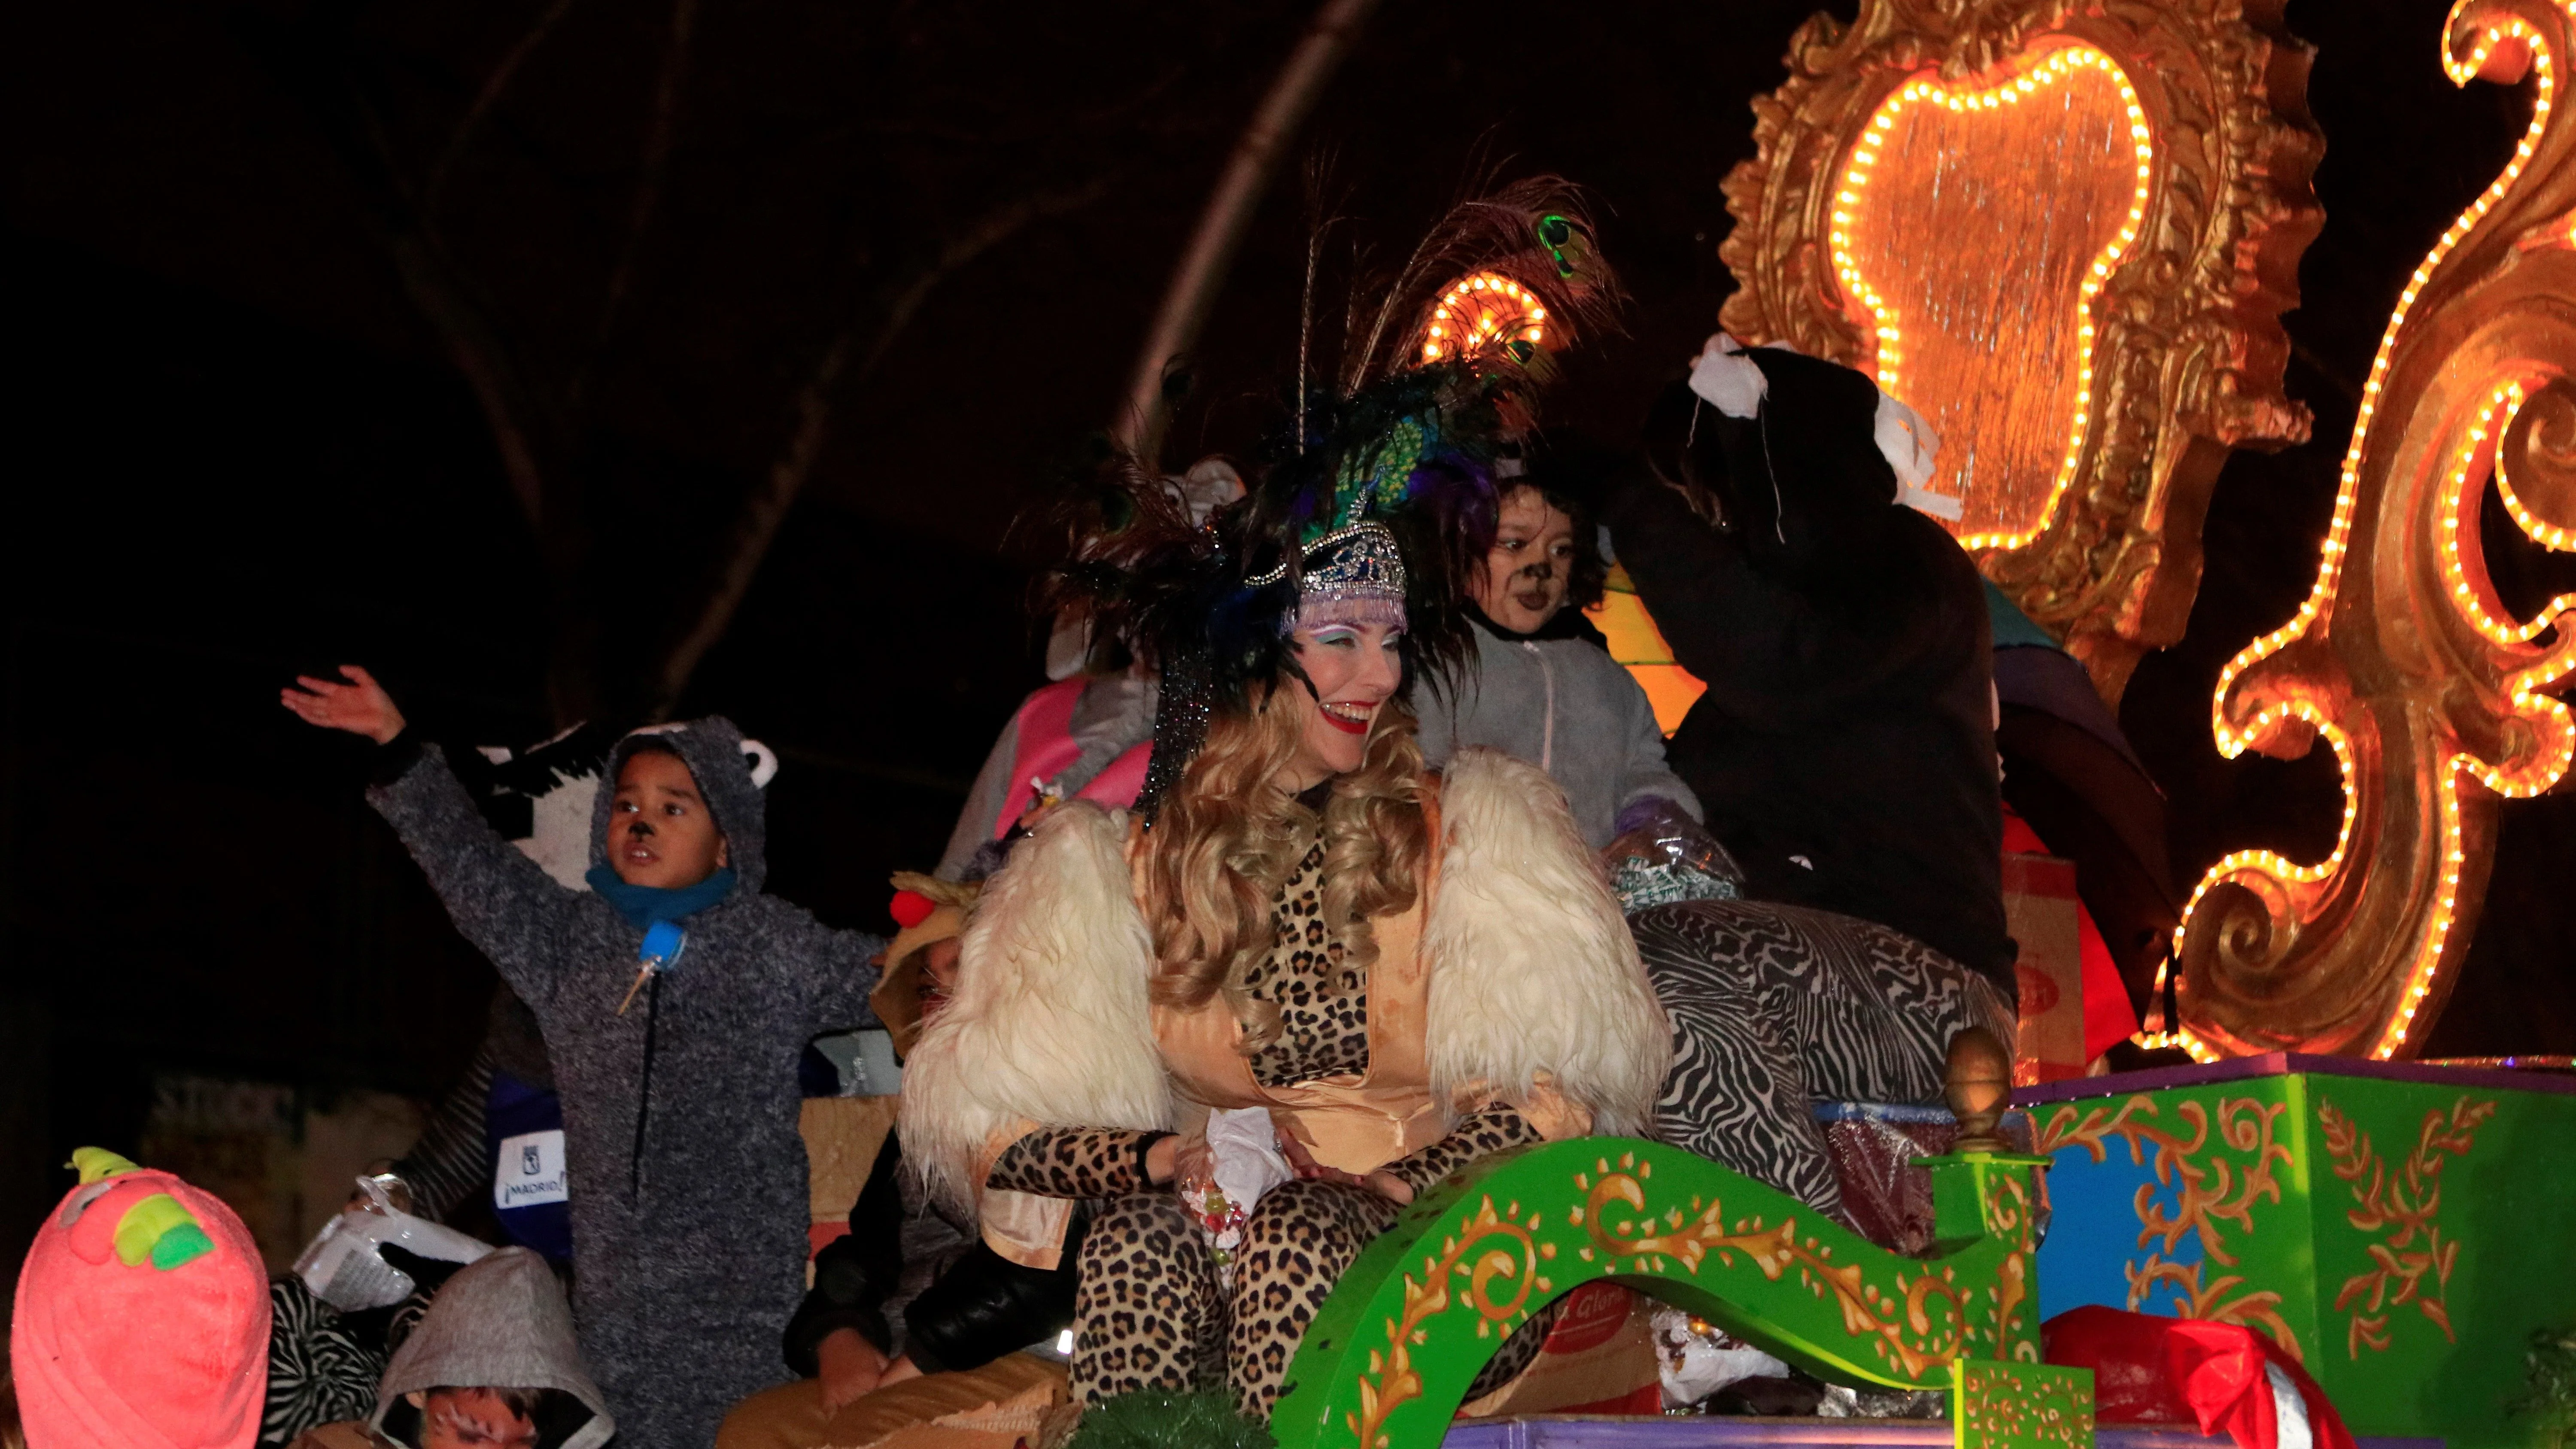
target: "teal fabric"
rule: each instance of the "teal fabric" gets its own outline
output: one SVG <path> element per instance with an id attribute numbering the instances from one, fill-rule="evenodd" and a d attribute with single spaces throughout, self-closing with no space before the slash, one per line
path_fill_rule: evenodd
<path id="1" fill-rule="evenodd" d="M 2027 646 L 2041 647 L 2064 652 L 2059 642 L 2018 608 L 1992 581 L 1986 580 L 1984 586 L 1993 644 L 1996 649 Z"/>
<path id="2" fill-rule="evenodd" d="M 648 929 L 657 922 L 678 922 L 727 898 L 738 880 L 735 871 L 727 866 L 692 886 L 670 890 L 629 884 L 618 877 L 609 865 L 592 866 L 585 878 L 592 890 L 619 910 L 633 927 Z"/>

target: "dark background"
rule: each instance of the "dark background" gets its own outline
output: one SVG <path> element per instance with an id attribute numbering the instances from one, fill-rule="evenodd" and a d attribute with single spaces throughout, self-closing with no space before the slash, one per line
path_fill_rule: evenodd
<path id="1" fill-rule="evenodd" d="M 786 758 L 772 797 L 772 888 L 838 923 L 884 929 L 885 873 L 931 862 L 994 730 L 1041 673 L 1007 524 L 1108 416 L 1174 258 L 1227 150 L 1309 11 L 1281 0 L 1212 7 L 559 0 L 95 4 L 16 8 L 0 41 L 0 245 L 8 343 L 4 851 L 5 976 L 0 976 L 0 1251 L 12 1265 L 73 1144 L 133 1147 L 157 1072 L 428 1093 L 464 1062 L 492 981 L 358 795 L 367 746 L 297 725 L 273 701 L 286 675 L 356 659 L 377 669 L 429 734 L 463 744 L 533 741 L 582 703 L 609 717 L 653 705 L 653 664 L 702 603 L 719 539 L 798 427 L 797 399 L 837 337 L 885 342 L 877 361 L 820 390 L 832 426 L 737 615 L 672 707 L 729 714 Z M 1810 0 L 1448 5 L 1388 0 L 1304 134 L 1333 210 L 1321 331 L 1336 332 L 1354 241 L 1397 255 L 1481 167 L 1562 172 L 1593 190 L 1604 244 L 1634 296 L 1625 336 L 1575 355 L 1551 420 L 1619 437 L 1709 329 L 1726 291 L 1720 177 L 1751 150 L 1749 98 L 1779 83 L 1784 42 Z M 2363 374 L 2403 277 L 2510 153 L 2529 94 L 2446 82 L 2437 61 L 2445 0 L 2299 0 L 2289 24 L 2319 49 L 2310 102 L 2330 145 L 2315 181 L 2329 220 L 2305 260 L 2289 389 L 2318 415 L 2311 444 L 2230 462 L 2206 523 L 2207 570 L 2186 641 L 2138 668 L 2123 719 L 2172 801 L 2177 879 L 2244 844 L 2322 856 L 2340 812 L 2331 759 L 2221 761 L 2208 739 L 2207 698 L 2220 663 L 2305 595 Z M 2576 842 L 2576 805 L 2560 796 L 2507 804 L 2486 916 L 2428 1056 L 2576 1048 L 2566 971 L 2576 912 L 2554 869 Z M 1309 189 L 1292 173 L 1275 186 L 1209 330 L 1170 456 L 1245 445 L 1295 364 Z M 422 236 L 531 393 L 547 396 L 545 521 L 532 527 L 453 347 L 396 264 Z M 2490 531 L 2508 601 L 2564 587 L 2547 559 Z M 456 123 L 515 47 L 524 57 L 461 146 Z M 1021 222 L 953 266 L 954 240 L 1018 206 Z M 887 299 L 923 279 L 918 310 L 892 330 Z M 671 17 L 692 24 L 672 87 Z"/>

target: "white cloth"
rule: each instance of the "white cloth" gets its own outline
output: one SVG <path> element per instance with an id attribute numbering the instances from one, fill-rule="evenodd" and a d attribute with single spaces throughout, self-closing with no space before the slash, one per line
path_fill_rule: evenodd
<path id="1" fill-rule="evenodd" d="M 1228 1202 L 1239 1206 L 1247 1216 L 1265 1193 L 1294 1175 L 1277 1142 L 1277 1131 L 1267 1107 L 1235 1109 L 1212 1109 L 1204 1129 L 1212 1161 L 1212 1175 Z"/>
<path id="2" fill-rule="evenodd" d="M 1665 1408 L 1680 1409 L 1700 1404 L 1731 1385 L 1749 1378 L 1786 1377 L 1792 1372 L 1786 1363 L 1719 1330 L 1694 1328 L 1691 1314 L 1668 1306 L 1654 1311 L 1652 1322 Z"/>
<path id="3" fill-rule="evenodd" d="M 1874 421 L 1874 441 L 1894 472 L 1899 484 L 1897 503 L 1950 522 L 1957 522 L 1964 512 L 1961 499 L 1933 491 L 1927 487 L 1933 475 L 1940 441 L 1937 434 L 1914 409 L 1881 391 Z"/>
<path id="4" fill-rule="evenodd" d="M 1953 523 L 1963 516 L 1961 499 L 1929 489 L 1941 443 L 1936 432 L 1917 411 L 1881 390 L 1873 423 L 1873 441 L 1891 466 L 1899 485 L 1896 503 Z M 1710 336 L 1693 362 L 1689 385 L 1693 392 L 1725 415 L 1742 419 L 1756 418 L 1768 392 L 1767 379 L 1740 341 L 1723 331 Z M 1794 352 L 1784 343 L 1769 343 L 1764 346 Z"/>
<path id="5" fill-rule="evenodd" d="M 2313 1449 L 2313 1432 L 2305 1400 L 2298 1388 L 2278 1364 L 2265 1363 L 2266 1375 L 2275 1410 L 2275 1449 Z"/>
<path id="6" fill-rule="evenodd" d="M 1694 393 L 1728 416 L 1747 420 L 1756 416 L 1768 390 L 1767 379 L 1758 366 L 1746 356 L 1744 345 L 1727 333 L 1721 332 L 1709 336 L 1700 354 L 1694 359 L 1688 385 Z"/>

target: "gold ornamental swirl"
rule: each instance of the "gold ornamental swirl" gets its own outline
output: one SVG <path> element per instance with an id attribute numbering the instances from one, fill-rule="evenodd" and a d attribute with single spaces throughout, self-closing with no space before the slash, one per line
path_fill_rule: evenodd
<path id="1" fill-rule="evenodd" d="M 2474 1133 L 2497 1109 L 2494 1100 L 2474 1103 L 2462 1095 L 2448 1112 L 2427 1110 L 2415 1148 L 2394 1174 L 2378 1156 L 2369 1137 L 2329 1101 L 2320 1102 L 2319 1119 L 2335 1177 L 2347 1183 L 2358 1206 L 2347 1211 L 2347 1221 L 2361 1232 L 2386 1234 L 2366 1249 L 2375 1267 L 2346 1279 L 2333 1303 L 2337 1312 L 2351 1311 L 2347 1337 L 2349 1357 L 2357 1359 L 2363 1345 L 2382 1352 L 2391 1345 L 2387 1308 L 2410 1302 L 2452 1342 L 2457 1340 L 2447 1312 L 2446 1292 L 2461 1243 L 2444 1238 L 2436 1218 L 2441 1204 L 2440 1174 L 2446 1159 L 2465 1155 L 2474 1147 Z"/>
<path id="2" fill-rule="evenodd" d="M 2282 390 L 2289 343 L 2278 317 L 2296 303 L 2297 261 L 2323 222 L 2310 182 L 2324 139 L 2305 118 L 2306 47 L 2278 26 L 2279 8 L 2222 0 L 1863 0 L 1849 25 L 1819 13 L 1791 38 L 1786 83 L 1755 103 L 1757 152 L 1723 183 L 1736 226 L 1719 251 L 1740 286 L 1720 314 L 1729 333 L 1872 369 L 1895 343 L 1908 357 L 1891 388 L 1943 430 L 1937 489 L 1964 482 L 1963 540 L 1984 540 L 1979 566 L 2085 663 L 2100 691 L 2115 703 L 2138 657 L 2182 638 L 2200 570 L 2200 518 L 2228 451 L 2305 441 L 2310 416 Z M 1865 251 L 1875 226 L 1883 265 L 1837 265 L 1837 237 Z M 2082 380 L 2035 414 L 2033 374 Z M 1964 231 L 1934 215 L 1950 204 L 1968 207 Z M 2049 78 L 2069 59 L 2086 59 L 2088 77 Z M 2027 491 L 2033 456 L 2056 485 Z"/>
<path id="3" fill-rule="evenodd" d="M 1535 1215 L 1527 1225 L 1498 1214 L 1489 1195 L 1452 1236 L 1444 1239 L 1441 1256 L 1424 1260 L 1420 1277 L 1404 1274 L 1400 1317 L 1388 1325 L 1389 1350 L 1369 1352 L 1369 1370 L 1358 1383 L 1360 1410 L 1344 1419 L 1362 1449 L 1377 1449 L 1387 1441 L 1381 1426 L 1398 1407 L 1420 1396 L 1424 1385 L 1412 1365 L 1411 1351 L 1426 1341 L 1425 1322 L 1451 1308 L 1452 1278 L 1463 1278 L 1466 1298 L 1478 1312 L 1477 1337 L 1506 1332 L 1525 1314 L 1532 1295 L 1551 1292 L 1552 1282 L 1538 1271 L 1541 1261 L 1554 1256 L 1554 1246 L 1535 1240 Z M 1498 1298 L 1497 1288 L 1511 1289 Z"/>
<path id="4" fill-rule="evenodd" d="M 1647 1209 L 1644 1186 L 1629 1173 L 1612 1171 L 1590 1186 L 1582 1218 L 1592 1251 L 1614 1260 L 1676 1259 L 1694 1275 L 1711 1256 L 1730 1269 L 1739 1254 L 1768 1280 L 1777 1281 L 1794 1268 L 1808 1285 L 1832 1296 L 1847 1335 L 1872 1340 L 1884 1358 L 1913 1379 L 1959 1358 L 1967 1347 L 1972 1295 L 1958 1287 L 1953 1273 L 1896 1272 L 1889 1292 L 1880 1288 L 1859 1261 L 1836 1264 L 1798 1236 L 1795 1216 L 1767 1226 L 1758 1217 L 1727 1225 L 1721 1203 L 1711 1198 L 1693 1214 L 1677 1206 L 1643 1219 L 1611 1223 L 1604 1210 L 1616 1203 L 1641 1214 Z M 1931 1306 L 1937 1301 L 1947 1310 L 1936 1319 Z"/>
<path id="5" fill-rule="evenodd" d="M 2575 312 L 2576 134 L 2559 80 L 2576 52 L 2576 0 L 2462 0 L 2450 13 L 2443 60 L 2454 83 L 2528 84 L 2532 118 L 2504 171 L 2447 230 L 2404 287 L 2368 376 L 2312 590 L 2295 616 L 2238 653 L 2222 671 L 2213 699 L 2213 733 L 2221 753 L 2298 758 L 2323 739 L 2340 765 L 2346 806 L 2337 843 L 2324 860 L 2297 862 L 2265 849 L 2226 855 L 2194 890 L 2176 940 L 2184 1044 L 2204 1058 L 2287 1049 L 2391 1057 L 2412 1054 L 2445 1000 L 2483 901 L 2501 800 L 2535 794 L 2562 779 L 2576 750 L 2576 721 L 2554 694 L 2576 667 L 2576 633 L 2562 627 L 2563 598 L 2522 619 L 2501 604 L 2487 570 L 2479 524 L 2490 478 L 2515 526 L 2540 549 L 2576 546 Z"/>

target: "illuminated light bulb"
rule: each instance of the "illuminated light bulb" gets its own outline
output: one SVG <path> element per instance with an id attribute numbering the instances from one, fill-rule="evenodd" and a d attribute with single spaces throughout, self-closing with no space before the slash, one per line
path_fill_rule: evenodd
<path id="1" fill-rule="evenodd" d="M 1906 104 L 1931 100 L 1950 113 L 1989 110 L 2082 69 L 2099 73 L 2113 81 L 2130 124 L 2136 179 L 2131 205 L 2118 239 L 2095 258 L 2078 303 L 2088 307 L 2116 263 L 2137 240 L 2151 184 L 2152 135 L 2136 89 L 2109 56 L 2088 46 L 2057 50 L 2037 67 L 1978 92 L 1953 91 L 1932 81 L 1910 80 L 1885 101 L 1865 125 L 1837 201 L 1844 209 L 1832 214 L 1828 236 L 1832 266 L 1847 296 L 1869 315 L 1871 365 L 1883 390 L 1901 393 L 1900 350 L 1888 344 L 1898 333 L 1898 318 L 1866 280 L 1849 254 L 1852 224 L 1870 173 L 1892 131 L 1896 116 Z M 2090 343 L 2095 333 L 2088 312 L 2079 312 L 2079 397 L 2068 446 L 2034 529 L 2020 535 L 1980 534 L 1962 537 L 1963 547 L 2024 547 L 2046 527 L 2080 467 L 2090 418 Z"/>
<path id="2" fill-rule="evenodd" d="M 2344 462 L 2334 513 L 2334 535 L 2315 584 L 2290 626 L 2265 635 L 2261 642 L 2231 658 L 2221 672 L 2221 684 L 2213 697 L 2213 724 L 2223 749 L 2237 736 L 2226 725 L 2226 696 L 2236 678 L 2318 619 L 2335 590 L 2337 557 L 2344 552 L 2339 536 L 2350 525 L 2360 483 L 2360 464 L 2372 413 L 2370 401 L 2378 392 L 2401 327 L 2421 290 L 2448 253 L 2517 181 L 2548 112 L 2553 81 L 2553 57 L 2540 45 L 2527 24 L 2517 19 L 2483 33 L 2466 64 L 2444 63 L 2453 80 L 2463 86 L 2480 72 L 2501 38 L 2530 41 L 2535 68 L 2540 74 L 2540 93 L 2532 104 L 2532 121 L 2505 172 L 2445 233 L 2418 269 L 2389 320 L 2362 390 L 2366 394 Z M 2439 779 L 2439 820 L 2449 866 L 2435 905 L 2427 941 L 2419 950 L 2403 998 L 2403 1007 L 2371 1052 L 2376 1057 L 2393 1057 L 2406 1042 L 2420 1002 L 2429 995 L 2458 899 L 2458 867 L 2464 858 L 2458 806 L 2458 773 L 2464 769 L 2477 779 L 2520 789 L 2546 789 L 2539 777 L 2526 772 L 2518 776 L 2464 755 L 2453 755 Z M 2497 407 L 2519 407 L 2519 389 L 2509 384 L 2488 404 L 2488 415 L 2470 436 L 2451 483 L 2453 492 L 2445 498 L 2445 523 L 2448 535 L 2458 531 L 2458 509 L 2473 461 L 2471 454 L 2486 437 L 2486 426 Z M 2515 705 L 2544 704 L 2532 692 L 2533 677 L 2526 673 L 2511 681 Z M 2561 772 L 2571 743 L 2563 729 L 2550 754 L 2550 766 Z M 2357 805 L 2348 772 L 2343 801 L 2348 830 Z M 2566 722 L 2566 710 L 2556 701 L 2545 701 L 2545 714 L 2559 724 Z M 2446 547 L 2452 570 L 2458 570 L 2458 546 Z M 2184 927 L 2190 922 L 2190 910 L 2184 910 Z M 2455 594 L 2464 585 L 2455 577 Z M 2196 904 L 2203 892 L 2191 892 Z M 2504 481 L 2499 468 L 2499 492 Z M 2336 860 L 2342 855 L 2342 848 L 2336 848 Z M 2206 876 L 2201 887 L 2209 887 Z"/>

